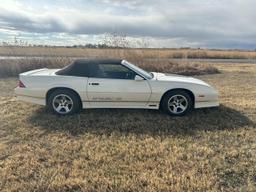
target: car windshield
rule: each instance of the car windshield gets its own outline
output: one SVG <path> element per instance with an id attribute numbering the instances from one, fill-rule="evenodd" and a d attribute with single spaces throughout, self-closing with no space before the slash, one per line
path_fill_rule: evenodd
<path id="1" fill-rule="evenodd" d="M 150 73 L 140 68 L 133 64 L 126 61 L 123 61 L 123 65 L 124 64 L 135 71 L 136 72 L 142 75 L 148 79 L 152 79 L 153 77 L 153 73 Z"/>

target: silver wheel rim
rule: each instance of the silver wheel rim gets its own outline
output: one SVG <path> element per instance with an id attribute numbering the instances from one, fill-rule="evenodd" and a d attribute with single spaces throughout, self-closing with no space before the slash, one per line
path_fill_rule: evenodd
<path id="1" fill-rule="evenodd" d="M 171 97 L 168 101 L 168 109 L 169 109 L 171 113 L 176 114 L 180 114 L 184 112 L 188 107 L 188 101 L 186 97 L 182 95 L 175 95 Z"/>
<path id="2" fill-rule="evenodd" d="M 55 96 L 52 103 L 54 109 L 57 113 L 62 114 L 66 114 L 70 112 L 73 108 L 73 101 L 68 95 L 62 94 L 58 94 L 60 95 Z"/>

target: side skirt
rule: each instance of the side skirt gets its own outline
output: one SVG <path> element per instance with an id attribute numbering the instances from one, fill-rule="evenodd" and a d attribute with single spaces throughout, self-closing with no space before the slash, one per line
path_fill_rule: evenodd
<path id="1" fill-rule="evenodd" d="M 83 102 L 83 107 L 84 109 L 95 108 L 126 108 L 137 109 L 135 108 L 144 109 L 159 109 L 159 103 L 147 103 L 145 106 L 145 103 L 137 102 Z"/>

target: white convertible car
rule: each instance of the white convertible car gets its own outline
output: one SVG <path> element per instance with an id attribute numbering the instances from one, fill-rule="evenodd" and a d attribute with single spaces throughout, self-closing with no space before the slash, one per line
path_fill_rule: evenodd
<path id="1" fill-rule="evenodd" d="M 180 116 L 185 114 L 194 108 L 214 107 L 219 106 L 218 93 L 215 89 L 203 81 L 193 78 L 170 74 L 166 74 L 153 72 L 149 73 L 130 63 L 124 60 L 77 60 L 63 69 L 47 69 L 47 68 L 30 71 L 20 74 L 19 86 L 14 91 L 20 100 L 42 105 L 47 105 L 56 113 L 62 115 L 72 114 L 78 111 L 82 108 L 131 108 L 156 109 L 162 109 L 171 115 Z"/>

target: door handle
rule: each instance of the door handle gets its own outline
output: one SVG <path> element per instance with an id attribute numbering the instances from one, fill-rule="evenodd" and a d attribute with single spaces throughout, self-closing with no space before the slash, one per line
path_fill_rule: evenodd
<path id="1" fill-rule="evenodd" d="M 93 85 L 96 86 L 100 84 L 98 83 L 89 83 L 89 85 Z"/>

